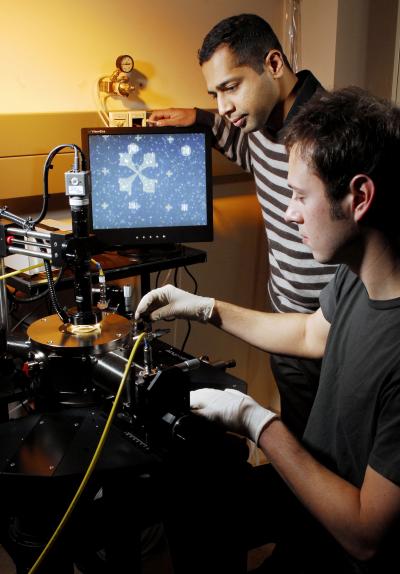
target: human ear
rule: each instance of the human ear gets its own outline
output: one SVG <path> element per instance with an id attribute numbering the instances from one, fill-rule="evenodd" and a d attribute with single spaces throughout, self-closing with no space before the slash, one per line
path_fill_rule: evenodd
<path id="1" fill-rule="evenodd" d="M 267 54 L 264 59 L 264 64 L 265 68 L 269 71 L 274 79 L 282 76 L 284 68 L 283 58 L 281 53 L 279 50 L 271 49 Z"/>
<path id="2" fill-rule="evenodd" d="M 370 211 L 375 199 L 376 189 L 373 181 L 368 175 L 360 174 L 353 177 L 350 183 L 350 192 L 352 195 L 352 209 L 354 220 L 359 223 L 366 215 Z"/>

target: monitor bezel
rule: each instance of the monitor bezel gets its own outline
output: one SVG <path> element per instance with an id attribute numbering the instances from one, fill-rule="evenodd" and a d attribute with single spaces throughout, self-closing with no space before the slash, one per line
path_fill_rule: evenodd
<path id="1" fill-rule="evenodd" d="M 106 246 L 119 248 L 151 245 L 207 242 L 213 240 L 213 210 L 211 129 L 207 126 L 196 125 L 188 127 L 151 127 L 147 126 L 123 127 L 103 127 L 81 128 L 81 143 L 86 162 L 86 168 L 90 171 L 89 137 L 93 136 L 110 135 L 164 134 L 197 133 L 204 134 L 205 140 L 206 209 L 207 219 L 207 225 L 194 225 L 171 227 L 154 227 L 103 229 L 94 229 L 92 217 L 92 191 L 90 191 L 89 225 L 90 231 L 100 243 Z"/>

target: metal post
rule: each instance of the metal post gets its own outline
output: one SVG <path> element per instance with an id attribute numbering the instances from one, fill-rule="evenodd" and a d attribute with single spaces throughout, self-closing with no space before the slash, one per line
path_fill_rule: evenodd
<path id="1" fill-rule="evenodd" d="M 8 316 L 7 296 L 6 285 L 6 281 L 1 279 L 0 284 L 0 329 L 5 331 L 7 334 L 9 325 Z M 5 273 L 5 269 L 4 258 L 0 256 L 0 274 L 2 277 Z"/>

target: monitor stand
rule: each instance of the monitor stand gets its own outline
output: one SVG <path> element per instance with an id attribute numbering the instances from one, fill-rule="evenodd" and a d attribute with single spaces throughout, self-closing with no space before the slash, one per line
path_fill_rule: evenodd
<path id="1" fill-rule="evenodd" d="M 181 255 L 184 251 L 184 247 L 182 244 L 170 243 L 160 244 L 141 246 L 126 248 L 117 250 L 117 254 L 127 258 L 131 261 L 141 263 L 163 258 L 167 258 Z"/>

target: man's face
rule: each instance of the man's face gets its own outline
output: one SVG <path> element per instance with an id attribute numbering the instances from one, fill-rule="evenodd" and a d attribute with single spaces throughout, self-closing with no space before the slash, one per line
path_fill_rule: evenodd
<path id="1" fill-rule="evenodd" d="M 301 157 L 295 144 L 290 152 L 289 159 L 288 183 L 292 191 L 292 196 L 285 215 L 286 220 L 297 224 L 304 244 L 308 245 L 316 261 L 329 264 L 349 262 L 354 239 L 359 235 L 357 228 L 352 216 L 352 196 L 350 191 L 340 203 L 340 211 L 342 215 L 339 219 L 332 214 L 332 206 L 326 194 L 325 185 L 309 166 L 305 159 Z"/>
<path id="2" fill-rule="evenodd" d="M 263 72 L 259 74 L 252 68 L 248 66 L 237 66 L 236 58 L 228 46 L 222 46 L 216 50 L 211 59 L 202 65 L 202 70 L 207 86 L 208 91 L 217 101 L 219 113 L 247 133 L 261 129 L 268 119 L 279 98 L 279 91 L 277 83 L 273 78 L 268 66 L 264 66 Z"/>

